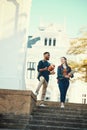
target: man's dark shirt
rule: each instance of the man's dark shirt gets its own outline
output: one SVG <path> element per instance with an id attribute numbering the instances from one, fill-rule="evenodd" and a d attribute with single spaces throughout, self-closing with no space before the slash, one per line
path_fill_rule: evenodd
<path id="1" fill-rule="evenodd" d="M 41 72 L 38 70 L 45 68 L 45 67 L 49 67 L 50 65 L 50 63 L 48 61 L 42 60 L 40 61 L 39 62 L 37 67 L 38 73 L 38 80 L 40 80 L 40 77 L 43 76 L 48 83 L 49 79 L 49 75 L 51 73 L 47 70 Z"/>

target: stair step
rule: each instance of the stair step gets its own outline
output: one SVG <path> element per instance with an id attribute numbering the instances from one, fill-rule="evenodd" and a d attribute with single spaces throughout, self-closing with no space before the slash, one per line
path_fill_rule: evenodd
<path id="1" fill-rule="evenodd" d="M 87 119 L 87 116 L 86 116 L 79 114 L 72 114 L 60 113 L 42 113 L 34 112 L 36 113 L 32 113 L 32 116 L 38 115 L 39 117 L 39 115 L 46 116 L 46 115 L 50 117 L 52 116 L 57 117 L 66 117 L 64 118 L 68 117 L 70 118 L 74 117 L 75 119 L 75 117 Z"/>
<path id="2" fill-rule="evenodd" d="M 55 126 L 51 125 L 53 126 L 47 125 L 39 125 L 39 126 L 36 124 L 32 125 L 31 123 L 29 126 L 27 126 L 25 130 L 87 130 L 87 128 L 83 128 L 75 127 L 69 127 L 59 126 Z"/>
<path id="3" fill-rule="evenodd" d="M 37 113 L 35 114 L 40 113 L 48 113 L 46 114 L 51 113 L 52 113 L 56 114 L 54 113 L 58 114 L 56 113 L 65 114 L 74 114 L 72 115 L 76 114 L 83 115 L 87 116 L 87 110 L 75 109 L 76 110 L 63 108 L 61 109 L 62 108 L 57 108 L 43 107 L 38 107 L 34 109 L 33 113 Z"/>
<path id="4" fill-rule="evenodd" d="M 23 129 L 15 129 L 11 128 L 13 129 L 3 128 L 5 129 L 0 128 L 0 130 L 25 130 Z"/>
<path id="5" fill-rule="evenodd" d="M 0 123 L 7 122 L 5 123 L 9 123 L 9 122 L 21 124 L 21 123 L 25 123 L 29 120 L 23 119 L 24 120 L 18 119 L 0 119 Z"/>
<path id="6" fill-rule="evenodd" d="M 59 107 L 52 107 L 42 106 L 44 107 L 40 106 L 38 106 L 33 110 L 55 110 L 62 111 L 60 110 L 67 111 L 77 112 L 75 111 L 79 112 L 77 111 L 81 112 L 79 111 L 83 112 L 86 112 L 87 114 L 87 109 L 81 108 L 74 108 L 66 107 L 63 109 Z"/>
<path id="7" fill-rule="evenodd" d="M 85 111 L 80 110 L 78 111 L 79 110 L 74 111 L 62 109 L 56 109 L 58 110 L 52 109 L 40 109 L 32 111 L 36 113 L 38 112 L 39 113 L 55 113 L 53 114 L 58 113 L 65 114 L 63 113 L 70 114 L 81 114 L 79 115 L 83 114 L 84 116 L 84 113 L 87 117 L 87 112 Z"/>
<path id="8" fill-rule="evenodd" d="M 21 130 L 25 128 L 27 123 L 29 120 L 29 116 L 25 115 L 27 116 L 20 115 L 8 114 L 4 115 L 6 114 L 0 114 L 0 129 L 11 129 L 9 130 L 13 129 L 11 130 L 16 129 L 14 130 L 18 129 Z"/>
<path id="9" fill-rule="evenodd" d="M 53 130 L 87 130 L 87 111 L 86 107 L 83 108 L 81 104 L 81 109 L 78 105 L 78 107 L 74 107 L 74 108 L 70 106 L 69 107 L 67 106 L 63 109 L 60 108 L 60 106 L 55 107 L 49 106 L 51 107 L 47 106 L 43 107 L 39 106 L 36 107 L 33 112 L 30 116 L 29 119 L 29 123 L 26 128 L 26 130 Z"/>
<path id="10" fill-rule="evenodd" d="M 71 121 L 76 122 L 80 122 L 87 123 L 87 119 L 75 117 L 70 118 L 68 117 L 64 118 L 64 116 L 59 116 L 61 117 L 57 116 L 59 117 L 50 116 L 46 116 L 38 115 L 40 116 L 36 115 L 33 115 L 35 116 L 30 116 L 30 121 L 35 120 L 42 120 L 53 121 L 57 120 L 55 121 L 63 121 L 64 120 L 69 121 L 73 122 Z"/>
<path id="11" fill-rule="evenodd" d="M 12 129 L 20 129 L 20 130 L 25 128 L 27 126 L 23 124 L 24 125 L 20 124 L 22 125 L 14 124 L 8 123 L 10 124 L 4 124 L 0 125 L 0 129 L 7 129 L 5 128 Z"/>
<path id="12" fill-rule="evenodd" d="M 60 103 L 48 102 L 43 102 L 47 105 L 44 107 L 38 106 L 34 108 L 34 110 L 31 115 L 18 115 L 18 116 L 14 114 L 0 114 L 0 130 L 32 130 L 87 130 L 87 105 L 77 104 L 65 104 L 65 108 L 63 109 L 60 108 Z"/>
<path id="13" fill-rule="evenodd" d="M 62 126 L 67 127 L 65 126 L 72 127 L 78 127 L 82 128 L 87 127 L 87 123 L 79 122 L 72 122 L 68 121 L 68 123 L 66 120 L 64 121 L 65 120 L 61 121 L 52 120 L 54 121 L 42 120 L 33 120 L 28 123 L 33 124 L 37 124 L 38 126 L 42 124 L 44 125 L 48 125 L 53 126 L 51 125 L 56 126 Z"/>
<path id="14" fill-rule="evenodd" d="M 86 109 L 87 111 L 87 104 L 83 104 L 75 103 L 65 103 L 65 107 L 75 109 L 79 108 L 80 109 Z M 60 103 L 59 102 L 45 101 L 44 100 L 44 104 L 49 107 L 60 107 Z M 41 101 L 39 99 L 37 102 L 37 107 L 40 105 Z"/>

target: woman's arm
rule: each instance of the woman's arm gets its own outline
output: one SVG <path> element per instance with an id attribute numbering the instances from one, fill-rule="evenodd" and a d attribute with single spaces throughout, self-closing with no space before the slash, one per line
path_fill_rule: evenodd
<path id="1" fill-rule="evenodd" d="M 68 76 L 69 74 L 70 78 L 73 78 L 74 76 L 74 72 L 71 68 L 70 66 L 69 68 Z"/>
<path id="2" fill-rule="evenodd" d="M 61 67 L 60 65 L 57 69 L 57 79 L 65 78 L 64 77 L 62 73 Z"/>

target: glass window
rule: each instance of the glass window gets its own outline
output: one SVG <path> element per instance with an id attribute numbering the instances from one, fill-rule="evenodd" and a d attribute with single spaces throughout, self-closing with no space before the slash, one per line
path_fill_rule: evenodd
<path id="1" fill-rule="evenodd" d="M 56 39 L 53 39 L 53 46 L 56 46 Z"/>
<path id="2" fill-rule="evenodd" d="M 30 79 L 35 79 L 35 71 L 36 63 L 34 62 L 28 62 L 27 65 L 27 77 Z"/>
<path id="3" fill-rule="evenodd" d="M 47 38 L 45 38 L 44 43 L 45 46 L 47 46 Z"/>
<path id="4" fill-rule="evenodd" d="M 49 46 L 51 46 L 51 43 L 52 41 L 50 37 L 49 42 Z"/>
<path id="5" fill-rule="evenodd" d="M 85 104 L 86 104 L 86 94 L 82 94 L 82 103 Z"/>

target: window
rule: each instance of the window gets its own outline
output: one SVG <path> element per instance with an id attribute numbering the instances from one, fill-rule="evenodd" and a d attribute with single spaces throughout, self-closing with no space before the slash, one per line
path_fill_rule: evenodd
<path id="1" fill-rule="evenodd" d="M 27 65 L 27 78 L 32 79 L 36 78 L 35 77 L 35 71 L 36 63 L 34 62 L 28 62 Z"/>
<path id="2" fill-rule="evenodd" d="M 44 45 L 47 46 L 47 38 L 45 38 Z"/>
<path id="3" fill-rule="evenodd" d="M 86 94 L 82 94 L 82 104 L 86 104 Z"/>
<path id="4" fill-rule="evenodd" d="M 50 37 L 49 42 L 49 46 L 51 46 L 51 41 L 52 41 Z"/>
<path id="5" fill-rule="evenodd" d="M 56 39 L 53 39 L 53 46 L 56 46 Z"/>
<path id="6" fill-rule="evenodd" d="M 47 46 L 47 45 L 50 46 L 56 46 L 56 38 L 52 39 L 52 38 L 47 39 L 46 37 L 44 40 L 44 45 Z"/>

